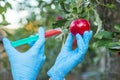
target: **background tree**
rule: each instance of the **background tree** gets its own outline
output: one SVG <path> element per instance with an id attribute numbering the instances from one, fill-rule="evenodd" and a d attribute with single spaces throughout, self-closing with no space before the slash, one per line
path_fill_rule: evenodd
<path id="1" fill-rule="evenodd" d="M 83 80 L 120 80 L 119 78 L 120 73 L 119 69 L 120 65 L 119 61 L 120 61 L 119 57 L 120 49 L 120 13 L 119 15 L 120 9 L 119 10 L 120 5 L 120 1 L 118 0 L 47 0 L 25 0 L 21 1 L 17 0 L 13 0 L 17 5 L 15 9 L 13 5 L 9 0 L 1 0 L 0 3 L 0 13 L 2 20 L 0 23 L 0 38 L 2 39 L 3 35 L 5 38 L 6 36 L 12 41 L 27 37 L 36 33 L 38 28 L 41 26 L 44 26 L 46 30 L 54 28 L 61 28 L 63 31 L 63 33 L 57 36 L 52 37 L 47 39 L 46 41 L 45 48 L 45 53 L 47 57 L 46 61 L 38 77 L 38 80 L 42 79 L 43 80 L 48 80 L 48 77 L 46 73 L 53 64 L 61 48 L 65 41 L 67 34 L 69 31 L 69 26 L 72 20 L 76 19 L 83 18 L 89 21 L 91 25 L 91 30 L 93 30 L 94 34 L 89 46 L 89 49 L 86 56 L 84 61 L 80 64 L 66 76 L 66 80 Z M 29 14 L 25 17 L 21 17 L 18 23 L 23 25 L 19 28 L 11 31 L 11 30 L 6 29 L 5 25 L 9 25 L 12 23 L 7 22 L 5 14 L 9 9 L 18 11 L 19 13 L 23 11 L 27 11 Z M 2 48 L 0 48 L 0 78 L 1 80 L 5 80 L 9 79 L 10 80 L 11 75 L 10 72 L 10 68 L 9 63 L 4 50 L 2 46 L 2 42 L 0 42 L 0 44 Z M 24 45 L 16 48 L 17 49 L 22 52 L 22 51 L 26 51 L 30 47 L 28 45 Z M 8 76 L 4 78 L 4 74 Z"/>

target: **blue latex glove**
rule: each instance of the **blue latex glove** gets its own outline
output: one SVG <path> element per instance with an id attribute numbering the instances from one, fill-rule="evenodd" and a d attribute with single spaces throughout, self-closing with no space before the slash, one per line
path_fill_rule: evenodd
<path id="1" fill-rule="evenodd" d="M 71 33 L 69 33 L 66 41 L 65 44 L 62 49 L 56 60 L 55 64 L 53 66 L 48 72 L 47 74 L 50 76 L 51 80 L 64 80 L 64 78 L 68 73 L 69 72 L 83 60 L 85 55 L 88 48 L 89 40 L 91 39 L 92 35 L 92 31 L 84 31 L 86 32 L 82 35 L 84 36 L 82 36 L 78 34 L 76 35 L 77 45 L 78 47 L 76 49 L 72 50 L 72 45 L 73 37 Z"/>
<path id="2" fill-rule="evenodd" d="M 11 42 L 6 38 L 3 39 L 3 41 L 4 47 L 6 51 L 9 58 L 9 59 L 11 66 L 12 73 L 13 77 L 14 80 L 36 80 L 37 74 L 38 76 L 39 71 L 42 66 L 44 62 L 46 57 L 45 58 L 44 51 L 44 43 L 45 41 L 44 30 L 45 29 L 41 28 L 39 30 L 39 38 L 31 48 L 27 51 L 23 53 L 18 52 L 11 44 Z"/>

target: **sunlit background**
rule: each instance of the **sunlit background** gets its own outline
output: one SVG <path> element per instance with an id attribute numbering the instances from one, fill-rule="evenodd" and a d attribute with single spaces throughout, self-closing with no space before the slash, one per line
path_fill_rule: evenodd
<path id="1" fill-rule="evenodd" d="M 41 14 L 40 16 L 41 9 L 38 7 L 39 3 L 38 1 L 34 0 L 26 0 L 28 1 L 22 0 L 6 0 L 6 3 L 7 1 L 10 5 L 11 3 L 12 10 L 11 8 L 7 8 L 7 9 L 4 15 L 5 15 L 5 18 L 8 23 L 9 23 L 11 24 L 6 26 L 9 28 L 16 28 L 14 29 L 18 28 L 23 24 L 24 25 L 28 23 L 27 18 L 29 18 L 30 17 L 32 13 L 34 13 L 36 20 L 40 20 L 41 18 Z M 3 7 L 5 7 L 5 3 L 6 4 L 4 1 L 0 1 L 0 5 Z M 48 4 L 51 3 L 51 0 L 42 0 L 44 1 Z M 53 3 L 51 6 L 51 9 L 55 9 L 55 5 Z M 0 22 L 2 22 L 3 21 L 2 16 L 1 14 L 0 16 Z M 46 12 L 46 10 L 44 7 L 43 10 L 44 11 Z M 26 7 L 29 6 L 31 7 Z"/>
<path id="2" fill-rule="evenodd" d="M 120 27 L 120 0 L 0 0 L 0 80 L 12 80 L 11 70 L 7 55 L 5 51 L 2 43 L 2 39 L 3 37 L 7 37 L 10 41 L 15 41 L 24 38 L 28 37 L 37 33 L 39 27 L 44 27 L 45 31 L 51 29 L 57 28 L 61 28 L 63 31 L 63 33 L 59 35 L 51 37 L 46 39 L 45 48 L 46 61 L 45 62 L 37 78 L 37 80 L 48 80 L 49 78 L 47 75 L 47 71 L 51 68 L 54 63 L 56 58 L 60 51 L 65 41 L 67 34 L 69 31 L 69 26 L 72 20 L 80 18 L 84 18 L 88 20 L 90 22 L 91 26 L 91 30 L 93 30 L 93 37 L 89 45 L 89 48 L 83 62 L 78 65 L 66 76 L 66 80 L 120 80 Z M 24 52 L 30 48 L 31 47 L 27 44 L 15 48 L 20 52 Z"/>

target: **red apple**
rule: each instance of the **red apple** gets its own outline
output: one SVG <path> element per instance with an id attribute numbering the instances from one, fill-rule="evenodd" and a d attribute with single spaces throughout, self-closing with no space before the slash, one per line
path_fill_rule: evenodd
<path id="1" fill-rule="evenodd" d="M 120 56 L 120 52 L 118 52 L 118 56 Z"/>
<path id="2" fill-rule="evenodd" d="M 78 33 L 82 35 L 83 35 L 84 31 L 89 31 L 90 29 L 90 25 L 88 21 L 84 19 L 75 19 L 77 20 L 73 20 L 71 23 L 69 28 L 71 33 L 74 35 L 76 35 Z"/>
<path id="3" fill-rule="evenodd" d="M 58 21 L 63 19 L 63 17 L 61 16 L 57 16 L 56 19 Z"/>

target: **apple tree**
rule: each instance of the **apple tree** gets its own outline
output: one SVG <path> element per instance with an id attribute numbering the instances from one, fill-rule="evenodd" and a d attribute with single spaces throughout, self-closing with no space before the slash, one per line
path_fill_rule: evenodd
<path id="1" fill-rule="evenodd" d="M 95 80 L 120 80 L 120 73 L 119 69 L 120 65 L 119 60 L 120 62 L 120 13 L 119 15 L 120 9 L 120 1 L 118 0 L 34 0 L 35 4 L 31 3 L 29 0 L 17 1 L 19 0 L 13 0 L 18 4 L 17 7 L 17 11 L 28 11 L 29 15 L 25 18 L 21 18 L 19 22 L 20 24 L 24 24 L 22 27 L 17 30 L 15 30 L 13 34 L 9 33 L 9 31 L 3 28 L 6 24 L 7 25 L 11 24 L 7 22 L 5 18 L 5 14 L 8 8 L 14 10 L 13 6 L 12 8 L 12 3 L 9 3 L 9 0 L 0 0 L 5 4 L 4 6 L 0 4 L 0 14 L 2 17 L 3 22 L 0 22 L 0 28 L 4 31 L 8 38 L 12 40 L 16 40 L 35 34 L 40 26 L 44 26 L 46 30 L 54 28 L 61 28 L 63 32 L 63 33 L 57 36 L 47 39 L 46 44 L 45 51 L 46 49 L 45 55 L 46 53 L 47 58 L 42 70 L 39 75 L 38 78 L 39 79 L 47 80 L 48 78 L 46 75 L 46 73 L 53 64 L 60 50 L 66 39 L 66 37 L 69 32 L 69 27 L 71 22 L 76 19 L 85 19 L 90 22 L 91 29 L 93 32 L 93 36 L 91 42 L 90 42 L 88 51 L 84 61 L 80 64 L 66 76 L 66 79 L 71 80 L 77 79 L 75 80 L 83 79 L 92 80 L 96 78 L 98 78 Z M 28 45 L 24 45 L 16 49 L 23 51 L 27 50 L 29 47 Z M 5 61 L 7 66 L 6 68 L 10 70 L 9 66 L 7 61 Z M 0 59 L 4 59 L 2 58 L 0 57 Z"/>

